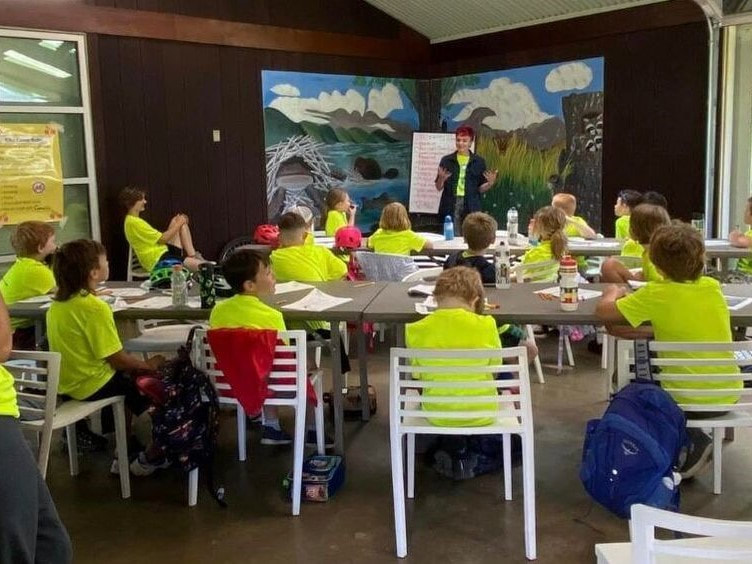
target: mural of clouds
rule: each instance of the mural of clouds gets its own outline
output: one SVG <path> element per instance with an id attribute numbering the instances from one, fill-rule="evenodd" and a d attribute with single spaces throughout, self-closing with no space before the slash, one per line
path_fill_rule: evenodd
<path id="1" fill-rule="evenodd" d="M 460 122 L 468 119 L 476 109 L 487 109 L 492 111 L 494 115 L 487 116 L 481 122 L 492 129 L 497 130 L 511 131 L 544 121 L 552 116 L 542 111 L 528 87 L 522 83 L 513 81 L 506 77 L 501 77 L 491 81 L 487 88 L 475 89 L 466 88 L 456 91 L 449 101 L 450 104 L 465 104 L 457 115 L 453 117 L 453 121 Z"/>
<path id="2" fill-rule="evenodd" d="M 378 117 L 383 119 L 387 117 L 392 111 L 404 108 L 399 89 L 392 83 L 388 83 L 381 89 L 374 88 L 369 91 L 368 98 L 368 110 L 374 112 Z"/>
<path id="3" fill-rule="evenodd" d="M 588 87 L 591 83 L 593 79 L 593 73 L 591 69 L 587 64 L 578 61 L 564 64 L 557 67 L 549 72 L 545 80 L 545 88 L 550 92 L 559 92 L 569 90 L 581 90 Z"/>
<path id="4" fill-rule="evenodd" d="M 299 89 L 293 85 L 289 84 L 278 84 L 273 87 L 269 90 L 274 93 L 280 96 L 286 96 L 297 97 L 301 94 Z"/>
<path id="5" fill-rule="evenodd" d="M 304 98 L 288 96 L 275 98 L 268 106 L 281 112 L 288 118 L 297 123 L 304 121 L 320 124 L 325 124 L 329 121 L 326 117 L 321 115 L 342 109 L 349 113 L 356 112 L 363 116 L 366 106 L 366 100 L 360 93 L 353 89 L 349 89 L 343 94 L 337 90 L 330 92 L 321 92 L 317 98 Z"/>

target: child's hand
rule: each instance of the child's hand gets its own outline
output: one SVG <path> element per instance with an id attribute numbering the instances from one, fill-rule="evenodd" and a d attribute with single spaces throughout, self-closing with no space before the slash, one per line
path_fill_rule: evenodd
<path id="1" fill-rule="evenodd" d="M 728 237 L 729 241 L 734 242 L 738 240 L 742 235 L 742 234 L 739 230 L 735 229 L 730 232 Z"/>
<path id="2" fill-rule="evenodd" d="M 628 291 L 627 287 L 618 285 L 612 284 L 605 289 L 603 293 L 603 298 L 615 301 L 627 295 Z"/>
<path id="3" fill-rule="evenodd" d="M 351 203 L 348 210 L 351 215 L 355 215 L 355 214 L 357 211 L 357 205 L 353 203 Z"/>

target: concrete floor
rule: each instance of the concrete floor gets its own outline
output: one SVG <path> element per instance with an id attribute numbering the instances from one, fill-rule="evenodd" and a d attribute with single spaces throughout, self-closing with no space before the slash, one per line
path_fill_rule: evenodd
<path id="1" fill-rule="evenodd" d="M 47 482 L 72 539 L 76 563 L 204 562 L 350 562 L 369 563 L 396 561 L 394 538 L 388 438 L 387 383 L 387 348 L 382 346 L 369 360 L 371 383 L 376 386 L 380 403 L 377 415 L 368 423 L 346 423 L 347 475 L 345 487 L 327 504 L 303 504 L 300 517 L 291 517 L 289 503 L 283 499 L 280 484 L 291 463 L 291 449 L 258 446 L 258 430 L 252 432 L 247 463 L 236 460 L 234 415 L 224 413 L 218 464 L 219 477 L 226 487 L 228 508 L 221 510 L 202 488 L 197 508 L 186 507 L 187 479 L 172 469 L 148 478 L 132 478 L 132 498 L 121 500 L 118 479 L 109 475 L 110 454 L 90 454 L 81 458 L 81 473 L 75 479 L 67 474 L 67 458 L 55 447 Z M 595 562 L 594 544 L 628 540 L 628 524 L 591 502 L 579 482 L 578 471 L 585 422 L 605 411 L 605 385 L 598 358 L 581 343 L 574 346 L 577 367 L 557 377 L 549 367 L 546 385 L 534 384 L 538 563 Z M 431 468 L 418 464 L 415 501 L 408 500 L 408 562 L 524 562 L 521 478 L 519 466 L 514 471 L 514 501 L 503 502 L 501 475 L 493 474 L 458 483 L 439 477 Z M 712 477 L 710 473 L 682 486 L 682 512 L 728 519 L 752 519 L 752 484 L 748 478 L 752 458 L 750 432 L 742 430 L 724 452 L 724 495 L 712 495 Z M 544 362 L 555 359 L 555 339 L 540 342 Z"/>

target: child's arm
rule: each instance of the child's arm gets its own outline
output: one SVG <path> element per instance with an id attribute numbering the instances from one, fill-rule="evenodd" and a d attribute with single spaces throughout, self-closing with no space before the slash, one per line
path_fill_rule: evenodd
<path id="1" fill-rule="evenodd" d="M 167 244 L 174 239 L 179 232 L 183 225 L 187 224 L 187 217 L 179 214 L 172 218 L 168 227 L 162 234 L 162 235 L 158 241 L 159 244 Z"/>
<path id="2" fill-rule="evenodd" d="M 629 323 L 616 306 L 616 301 L 627 294 L 627 289 L 622 286 L 610 285 L 605 289 L 601 298 L 596 307 L 596 316 L 602 321 L 607 324 L 625 324 Z"/>
<path id="3" fill-rule="evenodd" d="M 422 252 L 424 251 L 433 249 L 433 245 L 431 241 L 427 240 L 426 240 L 423 245 L 421 251 Z"/>
<path id="4" fill-rule="evenodd" d="M 144 371 L 152 371 L 157 369 L 165 362 L 165 358 L 161 355 L 157 355 L 146 360 L 143 360 L 136 356 L 128 353 L 121 349 L 121 350 L 107 357 L 106 360 L 115 370 L 127 372 Z"/>
<path id="5" fill-rule="evenodd" d="M 567 217 L 567 223 L 574 226 L 582 237 L 586 239 L 596 239 L 597 233 L 584 221 L 580 222 L 576 221 L 571 217 Z"/>
<path id="6" fill-rule="evenodd" d="M 739 231 L 735 229 L 729 233 L 729 241 L 734 247 L 748 248 L 752 247 L 752 238 L 748 237 Z"/>
<path id="7" fill-rule="evenodd" d="M 348 211 L 348 225 L 350 226 L 354 226 L 355 224 L 355 218 L 357 210 L 357 205 L 353 204 L 351 204 Z"/>

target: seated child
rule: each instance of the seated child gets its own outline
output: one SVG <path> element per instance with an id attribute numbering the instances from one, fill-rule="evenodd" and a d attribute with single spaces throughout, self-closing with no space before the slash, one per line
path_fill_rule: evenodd
<path id="1" fill-rule="evenodd" d="M 560 209 L 552 206 L 545 206 L 537 211 L 531 224 L 533 235 L 539 240 L 539 244 L 525 252 L 521 261 L 526 264 L 531 263 L 545 262 L 554 259 L 558 261 L 567 253 L 567 238 L 564 231 L 567 224 L 566 214 Z"/>
<path id="2" fill-rule="evenodd" d="M 55 280 L 52 271 L 45 262 L 57 248 L 53 226 L 36 220 L 20 223 L 11 237 L 11 244 L 16 252 L 17 258 L 15 262 L 0 280 L 0 292 L 6 304 L 10 305 L 29 298 L 49 293 L 55 286 Z M 35 326 L 32 320 L 14 318 L 10 320 L 13 333 L 13 349 L 22 350 L 34 350 L 36 346 Z"/>
<path id="3" fill-rule="evenodd" d="M 551 205 L 562 210 L 566 215 L 566 221 L 565 234 L 569 237 L 582 237 L 586 239 L 592 239 L 596 238 L 597 234 L 587 223 L 585 219 L 575 215 L 577 203 L 576 197 L 568 193 L 558 193 L 553 196 Z"/>
<path id="4" fill-rule="evenodd" d="M 752 249 L 752 197 L 747 200 L 744 216 L 744 223 L 751 227 L 743 233 L 737 229 L 731 231 L 728 237 L 730 244 L 736 247 Z M 752 283 L 752 258 L 743 258 L 738 260 L 736 270 L 725 276 L 723 281 L 731 283 Z"/>
<path id="5" fill-rule="evenodd" d="M 660 226 L 652 237 L 649 250 L 653 263 L 664 279 L 653 281 L 631 293 L 624 287 L 610 286 L 605 290 L 596 310 L 597 316 L 606 323 L 609 330 L 618 332 L 626 323 L 634 329 L 649 321 L 656 340 L 674 342 L 710 341 L 731 343 L 732 339 L 729 311 L 719 283 L 703 275 L 705 252 L 702 236 L 688 224 Z M 670 393 L 679 404 L 690 401 L 713 405 L 732 404 L 738 402 L 738 396 L 733 394 L 723 396 L 713 395 L 693 396 L 687 393 L 674 393 L 672 389 L 742 389 L 743 381 L 694 380 L 690 381 L 662 381 L 661 385 Z M 682 472 L 683 477 L 692 477 L 705 465 L 712 450 L 712 441 L 699 429 L 687 428 L 692 444 Z M 731 366 L 703 366 L 699 367 L 661 367 L 663 373 L 729 373 Z M 686 352 L 686 358 L 709 357 L 714 358 L 723 353 L 698 353 Z M 688 418 L 709 414 L 688 412 Z M 734 358 L 730 351 L 726 357 Z"/>
<path id="6" fill-rule="evenodd" d="M 431 243 L 411 230 L 411 224 L 407 210 L 401 203 L 394 202 L 384 206 L 378 228 L 368 239 L 368 247 L 379 253 L 385 253 L 405 255 L 410 255 L 412 251 L 419 252 L 433 248 Z"/>
<path id="7" fill-rule="evenodd" d="M 647 191 L 642 195 L 642 199 L 641 203 L 647 203 L 660 206 L 667 210 L 668 210 L 668 201 L 664 195 L 656 191 Z"/>
<path id="8" fill-rule="evenodd" d="M 633 273 L 618 259 L 611 257 L 603 263 L 601 271 L 601 278 L 603 282 L 626 283 L 630 280 L 651 281 L 660 279 L 660 275 L 651 262 L 649 250 L 649 243 L 654 232 L 660 227 L 671 224 L 670 217 L 664 208 L 651 204 L 641 204 L 635 207 L 631 215 L 630 226 L 630 237 L 642 247 L 641 261 L 642 265 L 642 271 L 638 273 Z"/>
<path id="9" fill-rule="evenodd" d="M 629 238 L 630 231 L 629 226 L 631 213 L 634 208 L 642 202 L 642 196 L 637 190 L 622 190 L 619 194 L 614 208 L 614 212 L 617 217 L 615 224 L 615 239 L 624 240 Z"/>
<path id="10" fill-rule="evenodd" d="M 328 237 L 334 237 L 338 229 L 347 225 L 352 226 L 355 224 L 355 218 L 357 206 L 351 202 L 348 193 L 344 190 L 336 188 L 332 188 L 326 195 L 325 232 Z"/>
<path id="11" fill-rule="evenodd" d="M 200 264 L 205 262 L 199 253 L 195 250 L 189 226 L 189 217 L 183 213 L 175 215 L 164 232 L 160 232 L 140 217 L 147 203 L 145 191 L 138 188 L 126 187 L 119 194 L 120 203 L 126 211 L 124 226 L 125 236 L 145 271 L 151 273 L 155 268 L 163 266 L 170 269 L 173 264 L 182 264 L 193 271 L 197 271 Z"/>
<path id="12" fill-rule="evenodd" d="M 305 245 L 313 245 L 315 241 L 313 230 L 314 217 L 310 208 L 300 205 L 296 205 L 285 211 L 298 214 L 303 218 L 306 223 L 306 230 Z"/>
<path id="13" fill-rule="evenodd" d="M 124 351 L 115 324 L 111 307 L 96 296 L 97 286 L 108 279 L 109 269 L 105 248 L 99 242 L 82 239 L 63 244 L 54 256 L 53 269 L 57 285 L 55 298 L 46 315 L 47 328 L 50 350 L 61 354 L 61 362 L 58 394 L 82 401 L 93 401 L 123 395 L 128 413 L 126 423 L 129 431 L 131 414 L 141 415 L 147 408 L 150 402 L 140 393 L 131 377 L 132 372 L 157 370 L 165 360 L 159 355 L 145 361 Z M 158 458 L 159 454 L 150 449 L 140 453 L 130 466 L 131 472 L 138 476 L 146 476 L 169 463 Z M 102 427 L 106 433 L 114 429 L 111 410 L 102 413 Z M 117 472 L 117 461 L 113 461 L 112 472 Z"/>
<path id="14" fill-rule="evenodd" d="M 494 317 L 483 315 L 485 298 L 480 276 L 476 270 L 460 266 L 443 272 L 437 280 L 434 293 L 438 308 L 431 314 L 416 322 L 405 325 L 405 342 L 409 348 L 468 349 L 501 349 L 501 344 Z M 463 403 L 460 398 L 470 396 L 495 396 L 497 392 L 492 388 L 453 389 L 451 394 L 459 397 L 456 403 L 423 404 L 424 410 L 455 411 L 492 411 L 498 409 L 497 404 Z M 482 381 L 495 379 L 491 372 L 467 374 L 413 374 L 417 379 Z M 461 420 L 437 417 L 429 417 L 430 422 L 438 426 L 475 426 L 492 424 L 495 419 L 488 417 Z M 416 359 L 415 363 L 421 365 L 447 364 L 447 359 Z M 449 395 L 445 388 L 434 389 L 424 388 L 423 395 Z M 481 364 L 486 364 L 487 360 L 477 360 Z"/>

